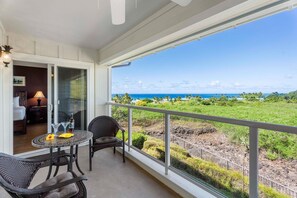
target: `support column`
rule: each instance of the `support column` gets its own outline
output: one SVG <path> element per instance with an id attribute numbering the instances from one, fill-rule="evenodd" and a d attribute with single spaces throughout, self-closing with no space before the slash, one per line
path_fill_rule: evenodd
<path id="1" fill-rule="evenodd" d="M 129 152 L 132 144 L 132 109 L 130 108 L 128 108 L 128 150 Z"/>
<path id="2" fill-rule="evenodd" d="M 165 174 L 168 175 L 168 171 L 170 164 L 170 114 L 167 114 L 166 112 L 165 117 Z"/>
<path id="3" fill-rule="evenodd" d="M 249 197 L 254 198 L 258 198 L 258 129 L 253 127 L 250 127 L 249 130 L 249 154 Z"/>

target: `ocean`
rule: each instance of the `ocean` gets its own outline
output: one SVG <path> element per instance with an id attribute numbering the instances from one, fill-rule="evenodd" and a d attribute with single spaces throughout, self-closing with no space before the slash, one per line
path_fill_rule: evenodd
<path id="1" fill-rule="evenodd" d="M 155 97 L 162 98 L 166 98 L 164 97 L 168 96 L 171 98 L 175 98 L 180 97 L 183 99 L 190 95 L 194 97 L 197 96 L 199 96 L 204 99 L 212 98 L 213 97 L 218 98 L 222 96 L 223 95 L 229 98 L 240 98 L 240 94 L 230 93 L 226 94 L 129 94 L 130 97 L 134 100 L 148 99 L 152 99 Z M 123 96 L 125 94 L 118 94 L 119 96 Z M 113 97 L 117 94 L 112 94 L 112 98 Z"/>

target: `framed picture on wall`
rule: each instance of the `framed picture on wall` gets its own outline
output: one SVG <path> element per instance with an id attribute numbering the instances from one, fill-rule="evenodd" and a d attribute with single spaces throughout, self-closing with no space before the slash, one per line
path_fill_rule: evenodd
<path id="1" fill-rule="evenodd" d="M 25 86 L 26 85 L 25 82 L 25 76 L 14 76 L 13 79 L 13 86 Z"/>

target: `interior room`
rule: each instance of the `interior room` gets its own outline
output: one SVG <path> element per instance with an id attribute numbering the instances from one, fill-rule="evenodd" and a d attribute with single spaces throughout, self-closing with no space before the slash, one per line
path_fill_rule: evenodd
<path id="1" fill-rule="evenodd" d="M 35 149 L 31 144 L 32 137 L 46 133 L 47 133 L 47 113 L 48 115 L 47 106 L 47 66 L 40 64 L 31 64 L 27 63 L 22 65 L 20 64 L 15 64 L 13 67 L 13 75 L 14 79 L 13 84 L 13 88 L 14 122 L 14 154 L 21 153 L 31 151 Z"/>

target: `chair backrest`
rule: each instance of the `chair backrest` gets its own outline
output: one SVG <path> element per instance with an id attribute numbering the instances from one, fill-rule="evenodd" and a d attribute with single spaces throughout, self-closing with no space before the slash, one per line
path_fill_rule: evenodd
<path id="1" fill-rule="evenodd" d="M 75 121 L 75 129 L 80 130 L 86 130 L 87 126 L 87 111 L 85 110 L 81 110 L 83 111 L 79 111 L 74 114 L 73 117 Z"/>
<path id="2" fill-rule="evenodd" d="M 35 162 L 33 163 L 28 160 L 16 157 L 2 153 L 0 153 L 0 183 L 6 190 L 7 186 L 6 184 L 5 186 L 5 182 L 13 186 L 21 188 L 28 188 L 28 187 L 34 176 L 42 164 L 42 162 Z"/>
<path id="3" fill-rule="evenodd" d="M 93 134 L 93 139 L 96 139 L 101 137 L 116 136 L 117 133 L 120 127 L 116 120 L 111 117 L 107 116 L 98 116 L 91 121 L 88 127 L 88 131 L 91 131 Z"/>

